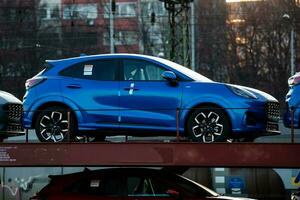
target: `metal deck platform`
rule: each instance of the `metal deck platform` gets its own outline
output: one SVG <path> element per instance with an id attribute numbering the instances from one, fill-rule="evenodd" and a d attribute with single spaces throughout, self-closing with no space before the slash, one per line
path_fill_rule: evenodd
<path id="1" fill-rule="evenodd" d="M 6 143 L 0 145 L 0 166 L 4 167 L 15 166 L 178 166 L 201 167 L 255 167 L 300 168 L 300 144 L 267 144 L 245 143 L 222 143 L 206 144 L 174 142 L 167 143 L 151 142 L 136 142 L 132 143 L 126 142 L 124 143 L 64 143 L 56 144 L 34 143 Z"/>

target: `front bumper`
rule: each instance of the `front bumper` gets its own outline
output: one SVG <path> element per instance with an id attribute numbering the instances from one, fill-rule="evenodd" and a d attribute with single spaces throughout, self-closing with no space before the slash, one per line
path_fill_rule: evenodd
<path id="1" fill-rule="evenodd" d="M 24 135 L 24 130 L 21 123 L 22 114 L 22 110 L 23 110 L 22 104 L 11 103 L 7 103 L 1 107 L 0 118 L 0 138 L 5 138 L 15 136 Z"/>
<path id="2" fill-rule="evenodd" d="M 250 108 L 246 110 L 243 114 L 243 121 L 241 126 L 236 129 L 233 129 L 233 137 L 238 138 L 250 137 L 255 138 L 262 136 L 268 136 L 279 135 L 280 133 L 279 128 L 280 110 L 279 103 L 277 102 L 266 102 L 261 105 L 257 106 L 253 106 L 253 108 Z"/>

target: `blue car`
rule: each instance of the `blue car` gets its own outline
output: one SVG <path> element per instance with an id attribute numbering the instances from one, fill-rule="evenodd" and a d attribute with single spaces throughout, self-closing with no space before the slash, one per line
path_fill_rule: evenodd
<path id="1" fill-rule="evenodd" d="M 23 100 L 24 113 L 23 118 L 23 125 L 27 128 L 34 128 L 39 139 L 43 142 L 59 142 L 80 135 L 93 136 L 99 140 L 104 140 L 107 135 L 132 135 L 136 136 L 175 135 L 177 133 L 198 142 L 218 142 L 233 138 L 250 140 L 261 135 L 271 135 L 278 134 L 279 104 L 277 100 L 270 95 L 258 90 L 241 86 L 215 82 L 187 68 L 175 63 L 161 58 L 149 56 L 132 54 L 108 54 L 106 55 L 83 56 L 67 59 L 46 61 L 44 70 L 26 82 L 27 91 Z"/>
<path id="2" fill-rule="evenodd" d="M 299 129 L 300 127 L 300 81 L 300 72 L 296 73 L 296 74 L 289 78 L 288 82 L 289 86 L 289 90 L 286 96 L 286 111 L 283 118 L 284 125 L 287 127 L 292 127 Z M 292 122 L 292 114 L 293 116 L 293 125 Z M 293 115 L 292 113 L 293 111 Z"/>

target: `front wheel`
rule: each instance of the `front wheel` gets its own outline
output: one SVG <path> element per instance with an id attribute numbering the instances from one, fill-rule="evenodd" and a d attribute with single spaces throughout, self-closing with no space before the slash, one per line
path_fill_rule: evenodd
<path id="1" fill-rule="evenodd" d="M 73 134 L 75 130 L 74 117 L 71 113 L 70 116 L 70 121 L 68 121 L 68 110 L 62 107 L 50 107 L 45 110 L 40 112 L 37 117 L 36 123 L 35 124 L 35 128 L 36 134 L 38 138 L 41 142 L 59 142 L 68 141 L 68 139 L 72 139 L 74 138 L 72 132 Z"/>
<path id="2" fill-rule="evenodd" d="M 216 107 L 208 106 L 198 108 L 193 111 L 190 116 L 187 123 L 187 129 L 189 137 L 192 141 L 199 142 L 209 143 L 216 142 L 223 142 L 227 140 L 227 138 L 230 134 L 231 130 L 230 126 L 230 122 L 224 110 L 220 108 Z"/>

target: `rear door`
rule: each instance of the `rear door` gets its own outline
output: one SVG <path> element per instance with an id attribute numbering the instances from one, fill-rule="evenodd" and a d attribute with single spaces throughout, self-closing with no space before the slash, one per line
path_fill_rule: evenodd
<path id="1" fill-rule="evenodd" d="M 83 116 L 81 120 L 79 118 L 79 130 L 88 130 L 96 128 L 118 130 L 119 102 L 118 91 L 119 93 L 118 68 L 118 60 L 106 60 L 102 59 L 100 60 L 95 60 L 83 62 L 69 67 L 59 73 L 62 77 L 61 86 L 62 94 L 66 102 L 71 102 L 75 104 L 79 111 Z"/>

